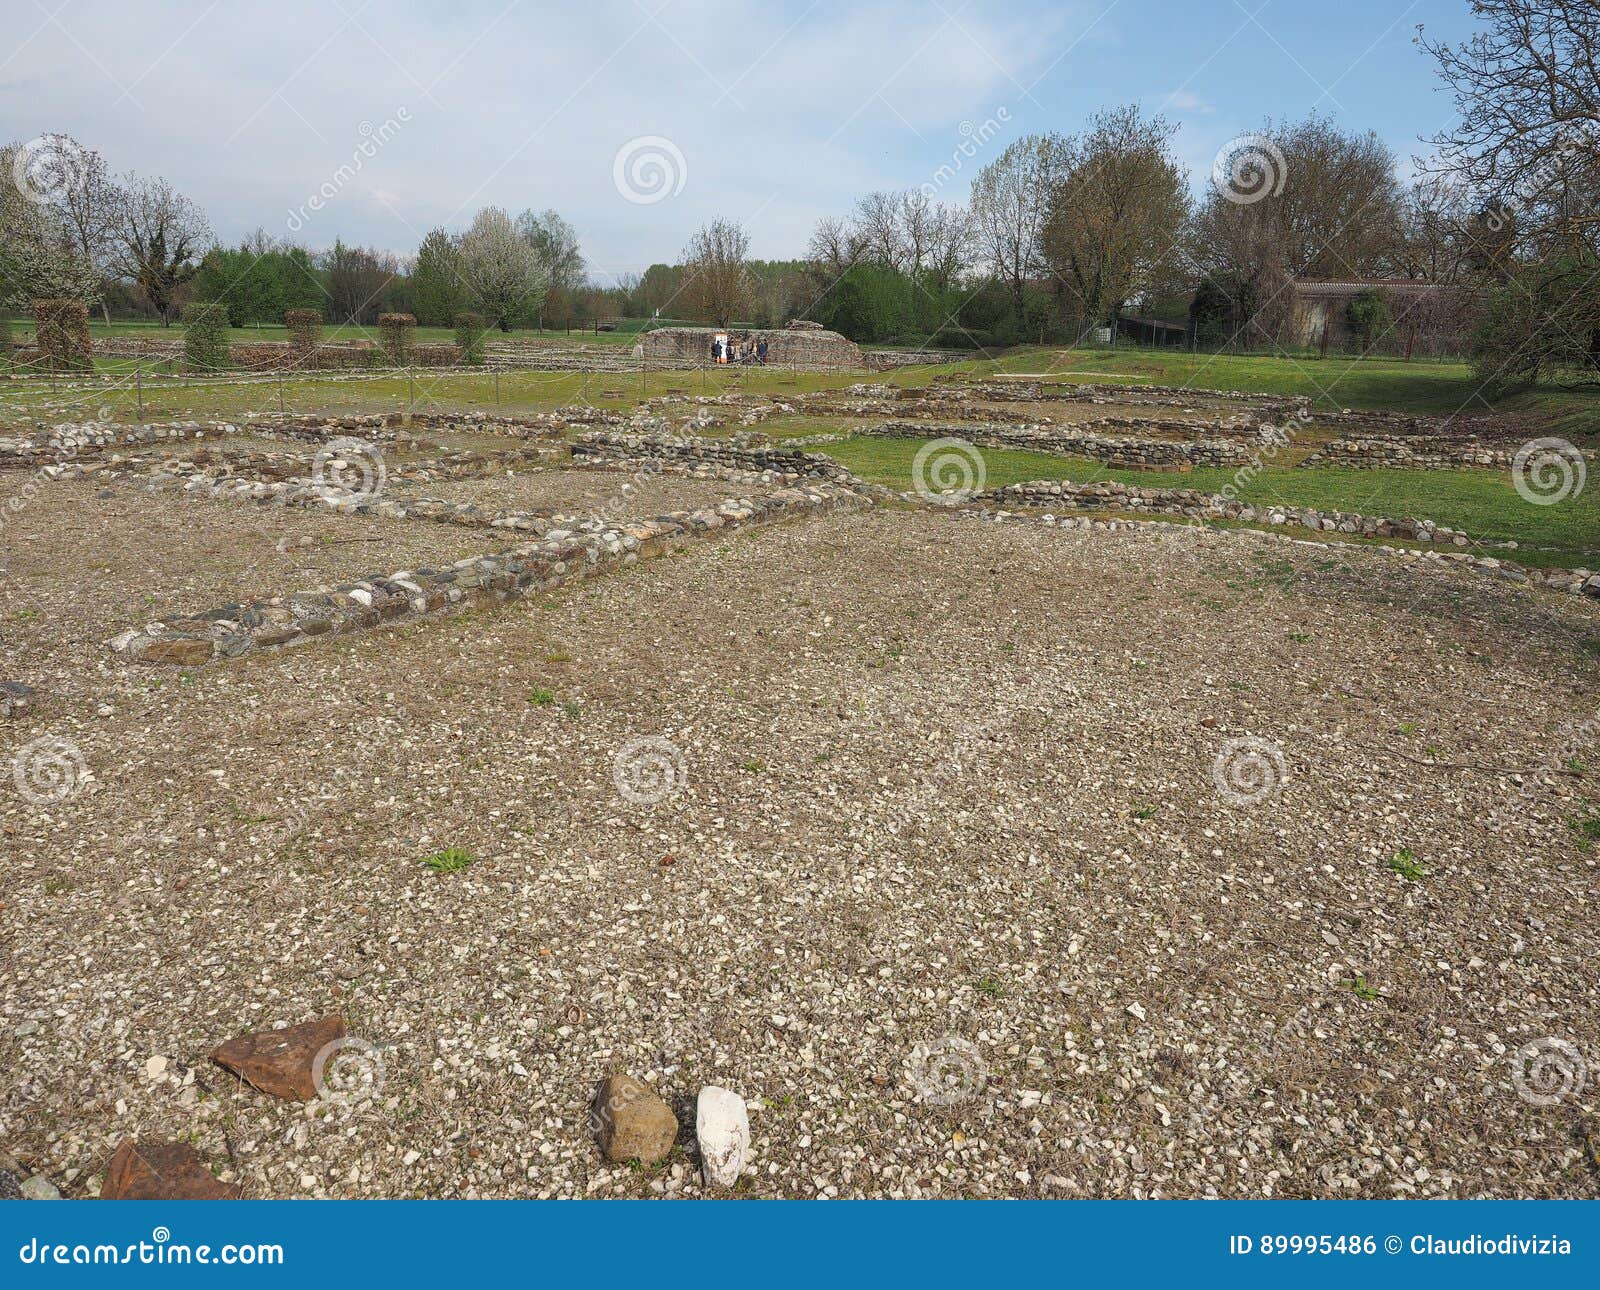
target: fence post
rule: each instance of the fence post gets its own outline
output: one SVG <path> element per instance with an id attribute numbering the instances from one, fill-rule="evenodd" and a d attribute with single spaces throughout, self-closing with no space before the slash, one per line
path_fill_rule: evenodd
<path id="1" fill-rule="evenodd" d="M 408 379 L 408 411 L 414 407 L 414 367 L 408 365 L 407 371 Z"/>
<path id="2" fill-rule="evenodd" d="M 283 374 L 281 368 L 276 373 L 277 379 L 279 408 L 281 416 L 285 414 L 285 406 L 283 380 Z"/>
<path id="3" fill-rule="evenodd" d="M 500 373 L 498 368 L 493 370 L 494 390 L 494 402 L 497 407 L 500 403 Z"/>
<path id="4" fill-rule="evenodd" d="M 137 412 L 139 419 L 143 420 L 144 412 L 142 396 L 142 366 L 136 361 L 136 390 Z"/>

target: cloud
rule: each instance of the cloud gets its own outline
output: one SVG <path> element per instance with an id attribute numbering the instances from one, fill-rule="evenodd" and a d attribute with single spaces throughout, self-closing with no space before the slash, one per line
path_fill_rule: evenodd
<path id="1" fill-rule="evenodd" d="M 1186 89 L 1171 91 L 1165 101 L 1166 105 L 1180 112 L 1203 115 L 1210 115 L 1216 113 L 1216 107 L 1197 94 Z"/>

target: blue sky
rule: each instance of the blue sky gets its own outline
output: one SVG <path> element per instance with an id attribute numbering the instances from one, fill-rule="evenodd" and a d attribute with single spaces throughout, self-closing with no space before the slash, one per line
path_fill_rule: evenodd
<path id="1" fill-rule="evenodd" d="M 1375 130 L 1408 163 L 1451 113 L 1428 58 L 1413 44 L 1418 23 L 1432 36 L 1464 37 L 1472 28 L 1466 0 L 1347 0 L 1334 4 L 1278 0 L 1069 0 L 1065 3 L 706 3 L 699 0 L 595 0 L 576 6 L 500 0 L 433 5 L 354 0 L 280 0 L 270 5 L 16 0 L 6 25 L 18 41 L 0 60 L 0 135 L 19 140 L 61 129 L 103 152 L 113 169 L 163 174 L 205 206 L 217 236 L 232 242 L 258 226 L 317 248 L 340 236 L 408 254 L 432 225 L 465 226 L 478 206 L 557 208 L 576 225 L 597 276 L 673 259 L 701 221 L 722 214 L 747 224 L 756 256 L 797 256 L 813 223 L 873 188 L 921 187 L 948 165 L 940 194 L 964 199 L 969 175 L 1020 133 L 1075 129 L 1097 108 L 1133 101 L 1182 125 L 1175 148 L 1201 184 L 1221 146 L 1264 120 L 1322 112 L 1346 128 Z"/>

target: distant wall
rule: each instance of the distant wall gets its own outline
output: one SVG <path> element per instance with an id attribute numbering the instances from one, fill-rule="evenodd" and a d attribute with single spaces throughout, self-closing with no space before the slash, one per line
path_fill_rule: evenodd
<path id="1" fill-rule="evenodd" d="M 837 333 L 819 328 L 730 330 L 726 333 L 734 343 L 767 341 L 769 348 L 767 365 L 807 370 L 864 369 L 867 365 L 858 345 Z M 634 353 L 653 363 L 680 363 L 687 367 L 710 363 L 712 339 L 719 329 L 707 328 L 669 327 L 643 333 Z"/>

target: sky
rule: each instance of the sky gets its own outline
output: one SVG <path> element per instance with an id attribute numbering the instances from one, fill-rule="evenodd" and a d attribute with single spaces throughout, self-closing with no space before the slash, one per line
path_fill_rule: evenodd
<path id="1" fill-rule="evenodd" d="M 577 227 L 591 271 L 600 281 L 676 257 L 700 223 L 720 215 L 745 225 L 756 258 L 796 258 L 819 217 L 843 214 L 870 189 L 923 188 L 942 199 L 965 200 L 973 173 L 1024 133 L 1079 130 L 1095 110 L 1132 101 L 1180 126 L 1173 148 L 1197 187 L 1208 181 L 1217 152 L 1264 121 L 1324 114 L 1344 129 L 1377 132 L 1411 171 L 1411 159 L 1453 113 L 1415 33 L 1460 40 L 1473 30 L 1467 0 L 1068 0 L 731 3 L 727 0 L 590 0 L 580 5 L 501 0 L 400 4 L 369 0 L 284 0 L 255 4 L 8 0 L 7 33 L 17 39 L 0 60 L 0 143 L 60 130 L 102 153 L 113 171 L 163 175 L 205 208 L 217 239 L 234 244 L 256 228 L 319 249 L 337 237 L 409 256 L 430 227 L 466 228 L 478 207 L 557 209 Z"/>

